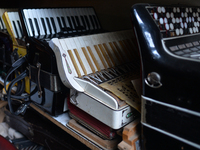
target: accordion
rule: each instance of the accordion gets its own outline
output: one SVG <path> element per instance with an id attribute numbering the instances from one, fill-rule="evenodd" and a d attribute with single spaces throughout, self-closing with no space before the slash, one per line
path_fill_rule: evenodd
<path id="1" fill-rule="evenodd" d="M 137 37 L 138 45 L 139 45 L 142 67 L 142 115 L 143 135 L 145 143 L 143 145 L 145 149 L 177 149 L 181 147 L 185 149 L 199 149 L 200 146 L 199 131 L 198 127 L 200 122 L 200 113 L 199 109 L 200 105 L 198 90 L 199 80 L 199 47 L 200 43 L 199 28 L 199 15 L 200 9 L 196 7 L 178 5 L 176 6 L 163 6 L 147 4 L 137 4 L 132 7 L 131 12 L 133 28 Z M 154 139 L 149 135 L 155 135 L 155 139 L 160 141 L 161 145 L 152 144 Z M 166 141 L 173 141 L 169 143 Z"/>

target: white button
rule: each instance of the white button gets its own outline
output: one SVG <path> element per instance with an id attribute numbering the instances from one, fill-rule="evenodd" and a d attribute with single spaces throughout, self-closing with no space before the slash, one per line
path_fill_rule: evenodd
<path id="1" fill-rule="evenodd" d="M 174 13 L 176 13 L 176 7 L 174 7 L 173 10 Z"/>
<path id="2" fill-rule="evenodd" d="M 183 12 L 181 12 L 181 17 L 183 18 L 185 16 Z"/>
<path id="3" fill-rule="evenodd" d="M 160 18 L 159 21 L 160 24 L 163 24 L 164 23 L 163 18 Z"/>
<path id="4" fill-rule="evenodd" d="M 161 8 L 162 10 L 161 9 L 162 13 L 165 13 L 166 11 L 164 7 Z"/>
<path id="5" fill-rule="evenodd" d="M 184 24 L 184 28 L 188 29 L 187 28 L 187 23 L 185 22 Z"/>
<path id="6" fill-rule="evenodd" d="M 164 18 L 164 23 L 168 23 L 168 19 L 166 18 Z"/>
<path id="7" fill-rule="evenodd" d="M 192 8 L 189 8 L 189 12 L 192 13 Z"/>
<path id="8" fill-rule="evenodd" d="M 165 29 L 168 30 L 169 30 L 169 24 L 165 24 Z"/>
<path id="9" fill-rule="evenodd" d="M 180 24 L 181 28 L 184 28 L 184 24 L 181 22 Z"/>
<path id="10" fill-rule="evenodd" d="M 185 17 L 188 17 L 188 15 L 186 11 L 185 13 Z"/>
<path id="11" fill-rule="evenodd" d="M 156 21 L 158 18 L 158 17 L 157 13 L 154 13 L 153 16 Z"/>
<path id="12" fill-rule="evenodd" d="M 181 17 L 180 19 L 179 17 L 179 21 L 182 22 L 183 22 Z"/>
<path id="13" fill-rule="evenodd" d="M 176 29 L 177 30 L 175 30 L 177 37 L 180 33 L 179 29 Z"/>
<path id="14" fill-rule="evenodd" d="M 196 13 L 196 17 L 199 17 L 199 13 Z"/>
<path id="15" fill-rule="evenodd" d="M 196 17 L 196 13 L 194 11 L 193 13 L 193 17 Z"/>
<path id="16" fill-rule="evenodd" d="M 200 23 L 199 25 L 199 22 L 196 22 L 196 26 L 199 27 Z"/>
<path id="17" fill-rule="evenodd" d="M 183 29 L 181 27 L 180 31 L 180 35 L 183 35 Z"/>
<path id="18" fill-rule="evenodd" d="M 161 13 L 162 12 L 162 8 L 160 7 L 158 7 L 157 10 L 158 13 Z"/>
<path id="19" fill-rule="evenodd" d="M 198 27 L 196 27 L 196 31 L 198 34 L 199 31 Z"/>
<path id="20" fill-rule="evenodd" d="M 179 23 L 180 20 L 178 19 L 180 18 L 176 18 L 176 23 Z"/>
<path id="21" fill-rule="evenodd" d="M 172 23 L 176 23 L 176 19 L 174 18 L 172 18 Z"/>
<path id="22" fill-rule="evenodd" d="M 187 12 L 189 12 L 189 9 L 187 8 L 184 10 Z"/>
<path id="23" fill-rule="evenodd" d="M 200 12 L 200 8 L 199 9 L 198 7 L 197 12 Z"/>
<path id="24" fill-rule="evenodd" d="M 192 18 L 190 16 L 189 18 L 189 22 L 192 22 Z"/>
<path id="25" fill-rule="evenodd" d="M 189 28 L 190 35 L 191 34 L 193 33 L 193 29 L 191 28 Z"/>
<path id="26" fill-rule="evenodd" d="M 194 26 L 197 27 L 197 22 L 194 22 Z"/>
<path id="27" fill-rule="evenodd" d="M 170 30 L 174 30 L 174 26 L 171 22 L 170 25 Z"/>
<path id="28" fill-rule="evenodd" d="M 168 18 L 170 18 L 170 13 L 168 11 L 166 14 L 167 19 Z"/>
<path id="29" fill-rule="evenodd" d="M 196 33 L 196 27 L 193 27 L 193 32 Z"/>
<path id="30" fill-rule="evenodd" d="M 187 24 L 189 22 L 189 18 L 187 16 L 186 20 Z"/>
<path id="31" fill-rule="evenodd" d="M 193 16 L 192 18 L 192 22 L 196 21 L 195 20 Z"/>
<path id="32" fill-rule="evenodd" d="M 171 14 L 171 18 L 174 18 L 174 14 L 171 12 L 170 16 Z"/>
<path id="33" fill-rule="evenodd" d="M 180 13 L 180 9 L 181 8 L 177 7 L 177 13 Z"/>
<path id="34" fill-rule="evenodd" d="M 200 21 L 200 17 L 198 17 L 198 21 Z"/>

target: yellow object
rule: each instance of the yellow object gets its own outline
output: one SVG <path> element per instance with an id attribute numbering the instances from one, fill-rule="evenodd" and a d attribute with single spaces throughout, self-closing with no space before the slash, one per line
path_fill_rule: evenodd
<path id="1" fill-rule="evenodd" d="M 18 50 L 18 52 L 17 50 L 19 57 L 22 57 L 26 55 L 27 53 L 26 47 L 22 45 L 20 45 L 14 35 L 13 27 L 12 27 L 8 14 L 7 10 L 6 13 L 5 11 L 2 17 L 4 21 L 4 23 L 10 36 L 11 36 L 13 43 L 13 51 L 16 47 Z M 25 90 L 29 95 L 30 93 L 30 81 L 28 77 L 26 77 L 25 80 Z"/>

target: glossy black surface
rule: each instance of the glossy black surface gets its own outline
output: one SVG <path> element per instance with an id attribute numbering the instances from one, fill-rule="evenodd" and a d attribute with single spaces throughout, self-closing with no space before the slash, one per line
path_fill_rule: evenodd
<path id="1" fill-rule="evenodd" d="M 198 150 L 198 149 L 191 146 L 185 143 L 175 139 L 163 134 L 156 131 L 148 128 L 144 126 L 142 128 L 146 135 L 142 142 L 145 143 L 146 147 L 143 146 L 142 149 L 145 150 Z"/>
<path id="2" fill-rule="evenodd" d="M 7 33 L 1 32 L 0 33 L 0 74 L 3 78 L 7 75 L 7 71 L 11 68 L 11 66 L 14 61 L 14 57 L 12 56 L 13 48 L 13 44 L 11 38 Z M 10 77 L 13 78 L 13 77 L 14 76 Z"/>
<path id="3" fill-rule="evenodd" d="M 157 100 L 175 105 L 199 112 L 200 112 L 200 96 L 199 91 L 200 79 L 199 81 L 200 69 L 199 71 L 200 63 L 197 61 L 193 61 L 175 57 L 166 52 L 161 42 L 162 38 L 159 28 L 156 25 L 154 21 L 145 7 L 148 4 L 137 4 L 139 5 L 134 5 L 131 11 L 132 17 L 133 26 L 137 37 L 140 50 L 141 61 L 142 67 L 142 77 L 143 95 L 151 98 Z M 156 72 L 160 75 L 161 79 L 162 86 L 159 88 L 152 88 L 145 84 L 145 79 L 150 72 Z M 184 42 L 184 37 L 179 37 L 180 42 Z"/>
<path id="4" fill-rule="evenodd" d="M 133 26 L 137 39 L 140 55 L 141 63 L 142 91 L 142 95 L 146 97 L 165 104 L 171 104 L 176 107 L 177 106 L 182 109 L 190 110 L 195 112 L 198 114 L 200 111 L 200 96 L 199 92 L 200 78 L 200 63 L 199 59 L 194 59 L 190 57 L 186 57 L 180 54 L 176 54 L 175 51 L 171 51 L 170 47 L 197 41 L 199 42 L 200 37 L 199 33 L 181 36 L 174 34 L 169 37 L 165 37 L 159 26 L 152 17 L 152 14 L 146 9 L 152 6 L 148 4 L 135 4 L 131 10 L 131 15 Z M 169 105 L 167 107 L 149 104 L 148 105 L 142 104 L 143 109 L 142 114 L 145 118 L 145 123 L 160 130 L 158 133 L 155 129 L 152 129 L 148 126 L 143 127 L 142 134 L 142 145 L 144 150 L 161 149 L 190 149 L 196 149 L 194 145 L 190 143 L 175 139 L 164 134 L 162 131 L 169 133 L 195 143 L 200 144 L 199 138 L 195 135 L 199 129 L 196 125 L 199 124 L 199 117 L 193 115 L 186 112 L 184 113 L 171 109 Z M 151 87 L 144 82 L 150 72 L 156 72 L 160 77 L 161 87 L 157 88 Z M 191 48 L 197 48 L 198 45 L 193 44 Z M 182 50 L 178 48 L 177 52 Z M 157 7 L 154 4 L 153 7 Z"/>

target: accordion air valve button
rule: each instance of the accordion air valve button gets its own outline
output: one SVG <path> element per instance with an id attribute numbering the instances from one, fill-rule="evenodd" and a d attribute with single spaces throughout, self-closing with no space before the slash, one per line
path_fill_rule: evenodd
<path id="1" fill-rule="evenodd" d="M 145 83 L 150 87 L 154 88 L 158 88 L 162 86 L 162 83 L 160 82 L 161 80 L 161 78 L 159 74 L 155 72 L 152 72 L 148 74 L 146 80 L 145 78 Z"/>

